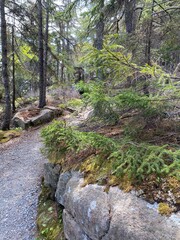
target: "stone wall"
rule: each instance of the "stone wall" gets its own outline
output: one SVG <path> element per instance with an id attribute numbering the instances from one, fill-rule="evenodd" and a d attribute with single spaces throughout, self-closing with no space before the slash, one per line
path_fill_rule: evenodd
<path id="1" fill-rule="evenodd" d="M 83 187 L 84 180 L 82 174 L 78 172 L 69 172 L 61 173 L 57 178 L 57 166 L 47 163 L 45 169 L 45 184 L 53 188 L 55 194 L 55 198 L 58 203 L 64 206 L 63 214 L 64 232 L 67 240 L 180 240 L 180 214 L 173 214 L 169 217 L 161 216 L 157 210 L 157 204 L 152 205 L 130 193 L 125 193 L 117 187 L 111 187 L 108 193 L 105 192 L 103 186 L 93 185 L 87 185 Z"/>

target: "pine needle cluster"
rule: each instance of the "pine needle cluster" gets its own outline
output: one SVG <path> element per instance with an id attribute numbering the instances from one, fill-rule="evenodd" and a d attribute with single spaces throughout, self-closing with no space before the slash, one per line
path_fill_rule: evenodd
<path id="1" fill-rule="evenodd" d="M 111 174 L 122 179 L 125 175 L 134 182 L 138 182 L 144 180 L 150 175 L 156 176 L 157 179 L 169 176 L 173 176 L 180 180 L 180 150 L 166 146 L 159 146 L 142 143 L 141 144 L 132 142 L 128 139 L 119 142 L 115 140 L 93 132 L 81 132 L 75 129 L 66 126 L 64 122 L 55 121 L 55 122 L 42 130 L 42 136 L 44 140 L 44 149 L 48 156 L 55 162 L 60 162 L 59 160 L 72 153 L 74 157 L 85 150 L 90 148 L 94 150 L 95 155 L 99 156 L 106 165 L 108 160 L 112 164 L 111 169 Z"/>

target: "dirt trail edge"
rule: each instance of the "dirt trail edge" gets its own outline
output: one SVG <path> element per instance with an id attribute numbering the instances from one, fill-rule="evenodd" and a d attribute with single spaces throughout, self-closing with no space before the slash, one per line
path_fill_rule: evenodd
<path id="1" fill-rule="evenodd" d="M 40 190 L 41 178 L 43 175 L 43 164 L 47 161 L 41 153 L 40 149 L 42 145 L 39 134 L 40 130 L 33 130 L 35 131 L 26 132 L 24 136 L 12 143 L 4 147 L 0 146 L 0 240 L 32 240 L 36 239 L 36 219 L 37 211 L 38 197 Z"/>

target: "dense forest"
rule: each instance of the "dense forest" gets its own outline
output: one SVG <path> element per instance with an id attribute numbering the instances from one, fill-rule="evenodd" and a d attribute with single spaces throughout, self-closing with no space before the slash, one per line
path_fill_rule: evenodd
<path id="1" fill-rule="evenodd" d="M 80 169 L 86 174 L 86 183 L 94 183 L 99 181 L 108 187 L 116 185 L 121 181 L 121 188 L 128 191 L 135 187 L 140 185 L 149 201 L 166 202 L 165 209 L 166 214 L 178 211 L 180 207 L 179 187 L 180 173 L 180 60 L 180 4 L 179 0 L 75 0 L 1 0 L 0 4 L 1 16 L 1 42 L 0 55 L 1 59 L 0 74 L 0 122 L 2 131 L 10 129 L 12 116 L 21 106 L 22 102 L 38 100 L 38 106 L 41 110 L 47 103 L 47 91 L 58 88 L 76 89 L 80 94 L 80 99 L 74 101 L 74 105 L 82 104 L 93 108 L 93 116 L 88 123 L 79 130 L 72 128 L 61 122 L 55 122 L 42 131 L 45 144 L 45 151 L 49 158 L 53 158 L 53 162 L 61 163 L 65 170 L 70 166 Z M 169 189 L 173 189 L 173 199 L 167 201 Z M 159 190 L 161 195 L 156 196 Z M 65 102 L 60 107 L 65 107 Z"/>
<path id="2" fill-rule="evenodd" d="M 1 99 L 5 97 L 6 106 L 4 122 L 2 128 L 9 129 L 10 116 L 11 112 L 15 112 L 17 99 L 26 96 L 27 92 L 39 90 L 39 108 L 43 107 L 46 103 L 46 86 L 51 86 L 54 84 L 71 84 L 82 79 L 86 82 L 90 80 L 97 82 L 99 79 L 102 84 L 109 84 L 113 88 L 124 88 L 129 91 L 132 90 L 138 94 L 143 92 L 147 96 L 164 98 L 167 93 L 169 87 L 170 96 L 166 96 L 167 100 L 162 99 L 165 103 L 176 96 L 177 91 L 174 87 L 179 80 L 179 69 L 175 70 L 180 61 L 179 56 L 179 42 L 180 38 L 179 33 L 179 1 L 152 1 L 148 0 L 142 1 L 133 0 L 129 1 L 116 0 L 82 1 L 50 1 L 26 1 L 15 0 L 11 1 L 1 1 L 1 34 L 2 56 L 0 92 Z M 159 94 L 166 88 L 166 94 Z"/>
<path id="3" fill-rule="evenodd" d="M 35 108 L 36 113 L 42 111 L 49 103 L 49 94 L 56 98 L 56 107 L 62 112 L 68 114 L 69 118 L 62 117 L 49 124 L 40 131 L 44 144 L 43 152 L 52 164 L 60 165 L 63 173 L 70 170 L 77 170 L 84 173 L 84 186 L 95 183 L 105 186 L 105 192 L 109 191 L 110 187 L 117 186 L 126 192 L 136 191 L 137 195 L 152 204 L 157 203 L 160 214 L 168 215 L 179 212 L 180 206 L 180 101 L 180 0 L 174 0 L 47 0 L 0 0 L 1 28 L 0 63 L 0 139 L 4 140 L 2 135 L 13 128 L 12 119 L 14 115 L 26 107 Z M 56 228 L 62 232 L 62 211 L 57 213 L 57 208 L 48 202 L 46 212 L 56 217 L 57 228 L 51 225 L 54 221 L 47 215 L 46 219 L 50 219 L 48 223 L 38 217 L 38 226 L 43 239 L 62 239 L 51 236 L 53 232 L 57 236 Z M 42 216 L 46 205 L 43 201 L 52 195 L 46 192 L 48 197 L 40 196 L 40 216 Z M 85 120 L 85 115 L 89 116 L 83 123 L 72 126 L 77 120 L 79 113 Z M 33 139 L 27 131 L 26 142 L 28 151 L 29 147 L 28 138 Z M 38 139 L 35 137 L 33 152 Z M 74 99 L 72 92 L 77 92 Z M 15 154 L 11 152 L 13 159 Z"/>

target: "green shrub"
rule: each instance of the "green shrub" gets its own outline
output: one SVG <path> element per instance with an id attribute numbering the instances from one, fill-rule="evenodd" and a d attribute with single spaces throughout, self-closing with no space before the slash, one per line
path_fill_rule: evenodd
<path id="1" fill-rule="evenodd" d="M 59 160 L 59 158 L 64 157 L 67 153 L 72 151 L 77 153 L 85 149 L 91 148 L 96 149 L 101 151 L 101 153 L 108 153 L 110 154 L 115 148 L 116 144 L 113 140 L 92 132 L 81 132 L 71 127 L 67 127 L 65 123 L 66 122 L 58 121 L 54 121 L 53 123 L 42 130 L 41 135 L 43 137 L 44 141 L 44 153 L 46 153 L 50 158 L 53 154 L 53 158 L 56 160 Z"/>
<path id="2" fill-rule="evenodd" d="M 140 181 L 151 175 L 155 175 L 157 177 L 176 176 L 180 181 L 180 150 L 173 149 L 173 151 L 166 146 L 159 146 L 143 144 L 136 144 L 132 142 L 125 142 L 123 145 L 122 143 L 118 151 L 112 153 L 109 158 L 114 160 L 113 163 L 113 172 L 116 176 L 121 177 L 127 174 L 131 180 L 132 179 L 136 181 Z"/>
<path id="3" fill-rule="evenodd" d="M 74 158 L 80 153 L 87 149 L 94 149 L 96 154 L 97 155 L 106 163 L 108 161 L 112 163 L 112 169 L 111 174 L 112 174 L 120 178 L 126 176 L 134 182 L 138 182 L 145 179 L 149 176 L 154 175 L 158 179 L 162 177 L 170 176 L 174 176 L 180 180 L 180 150 L 176 149 L 175 148 L 171 149 L 167 146 L 160 146 L 150 145 L 142 143 L 139 144 L 132 142 L 128 139 L 122 140 L 119 142 L 113 139 L 91 132 L 81 132 L 75 129 L 66 126 L 64 122 L 55 121 L 52 125 L 50 125 L 42 130 L 42 136 L 44 140 L 45 148 L 44 146 L 45 151 L 50 158 L 54 157 L 54 161 L 58 161 L 67 154 L 72 154 Z M 78 162 L 79 166 L 82 162 Z"/>

